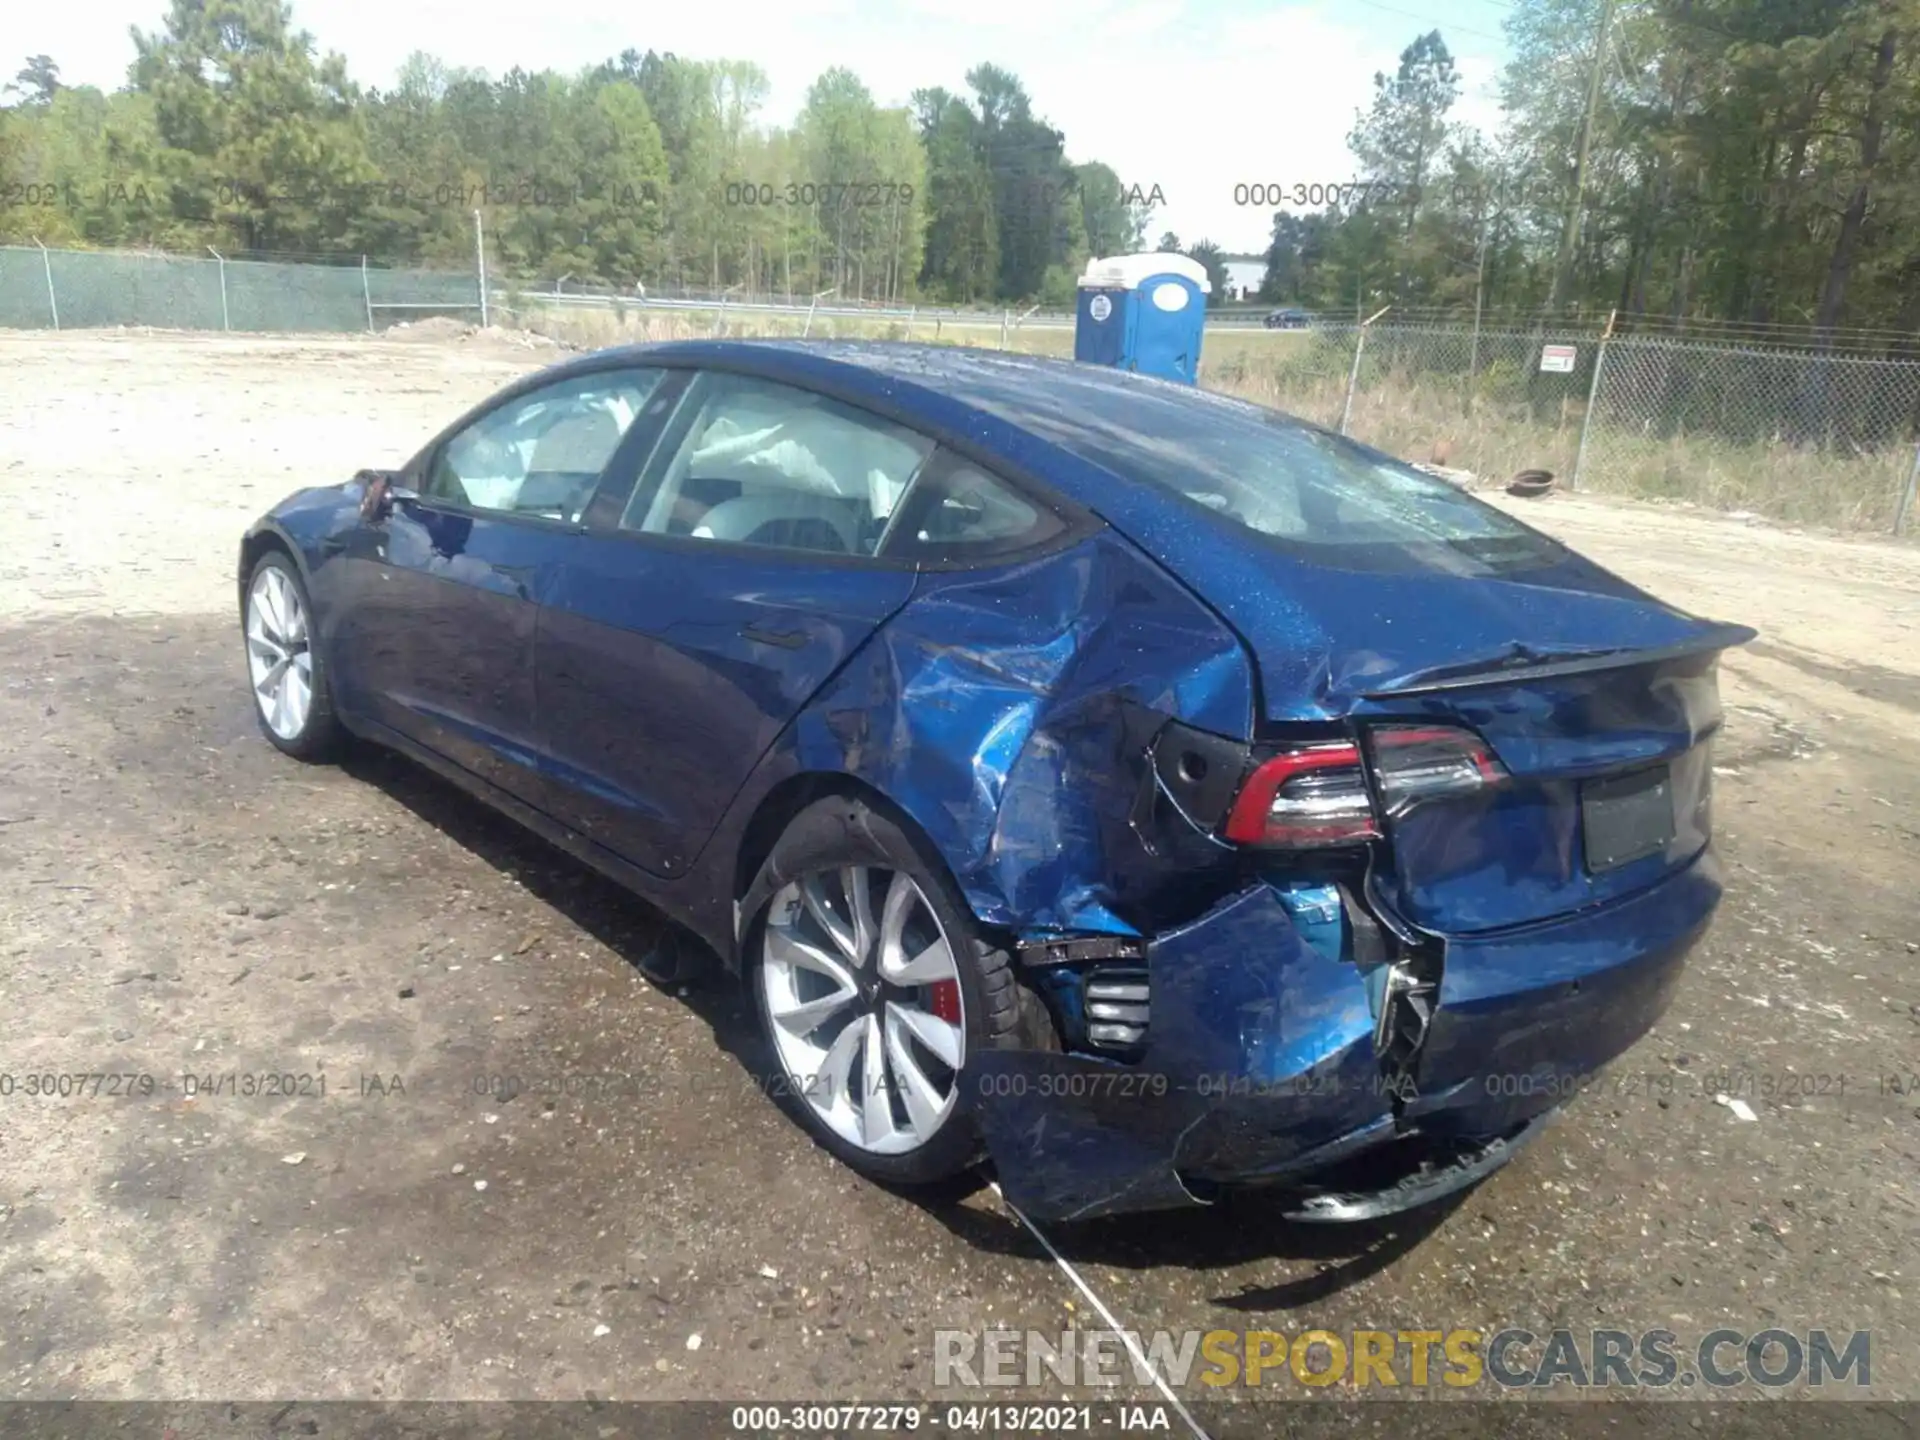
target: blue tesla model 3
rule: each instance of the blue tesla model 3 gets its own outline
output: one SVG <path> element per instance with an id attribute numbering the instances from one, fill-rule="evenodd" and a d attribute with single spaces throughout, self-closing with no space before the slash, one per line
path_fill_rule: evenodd
<path id="1" fill-rule="evenodd" d="M 674 922 L 665 951 L 718 958 L 750 988 L 789 1109 L 822 1145 L 871 1178 L 906 1185 L 946 1180 L 990 1158 L 1007 1198 L 1040 1218 L 1204 1204 L 1231 1187 L 1267 1186 L 1284 1216 L 1339 1220 L 1391 1213 L 1461 1190 L 1496 1168 L 1656 1021 L 1722 893 L 1709 808 L 1719 654 L 1754 632 L 1679 612 L 1453 486 L 1326 430 L 1232 398 L 1092 367 L 966 349 L 853 343 L 689 342 L 591 353 L 520 380 L 458 420 L 403 467 L 292 495 L 246 533 L 236 576 L 250 678 L 265 736 L 288 755 L 317 761 L 352 736 L 404 752 L 628 887 Z"/>

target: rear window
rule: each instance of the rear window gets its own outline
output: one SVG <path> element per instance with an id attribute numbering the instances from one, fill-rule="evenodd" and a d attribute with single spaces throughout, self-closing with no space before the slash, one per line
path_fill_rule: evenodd
<path id="1" fill-rule="evenodd" d="M 1201 391 L 1162 393 L 1162 386 L 1116 385 L 1103 376 L 1104 383 L 1063 384 L 1073 396 L 1072 412 L 1036 405 L 1031 395 L 993 394 L 999 385 L 971 385 L 969 398 L 1113 473 L 1169 491 L 1199 510 L 1318 562 L 1360 568 L 1395 568 L 1409 560 L 1469 571 L 1535 568 L 1563 558 L 1561 547 L 1495 509 L 1383 453 L 1260 407 Z"/>

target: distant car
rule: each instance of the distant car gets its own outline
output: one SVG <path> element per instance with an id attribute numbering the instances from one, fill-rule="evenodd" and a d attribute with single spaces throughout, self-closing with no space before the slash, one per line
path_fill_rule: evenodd
<path id="1" fill-rule="evenodd" d="M 1266 328 L 1283 329 L 1306 329 L 1312 326 L 1313 318 L 1308 312 L 1295 308 L 1273 310 L 1265 317 L 1264 324 Z"/>
<path id="2" fill-rule="evenodd" d="M 290 496 L 243 537 L 235 576 L 254 704 L 267 739 L 291 756 L 317 760 L 348 732 L 409 754 L 649 900 L 746 981 L 788 1109 L 830 1150 L 869 1177 L 896 1183 L 951 1179 L 990 1153 L 1006 1198 L 1042 1219 L 1192 1204 L 1236 1184 L 1273 1186 L 1279 1214 L 1351 1220 L 1427 1202 L 1476 1182 L 1654 1023 L 1722 894 L 1709 817 L 1718 653 L 1754 633 L 1677 611 L 1457 487 L 1329 431 L 1221 394 L 1062 361 L 909 344 L 700 341 L 601 351 L 526 377 L 459 419 L 404 466 Z"/>

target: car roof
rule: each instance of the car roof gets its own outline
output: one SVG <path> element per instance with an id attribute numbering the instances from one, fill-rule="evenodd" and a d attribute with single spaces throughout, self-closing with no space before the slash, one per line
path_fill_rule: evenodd
<path id="1" fill-rule="evenodd" d="M 1064 430 L 1113 436 L 1112 409 L 1144 394 L 1198 411 L 1227 409 L 1318 429 L 1274 411 L 1197 387 L 1073 361 L 962 346 L 885 341 L 756 339 L 679 341 L 613 348 L 576 357 L 543 373 L 548 380 L 616 364 L 669 364 L 739 371 L 804 388 L 823 390 L 949 436 L 960 430 L 972 444 L 1018 462 L 1014 449 L 1030 451 L 1037 432 L 1059 436 Z M 1017 443 L 1002 430 L 1008 424 L 1028 433 Z M 1103 418 L 1091 412 L 1088 402 L 1109 413 Z"/>
<path id="2" fill-rule="evenodd" d="M 731 371 L 815 391 L 879 414 L 936 439 L 971 461 L 1035 489 L 1043 497 L 1098 517 L 1134 539 L 1161 529 L 1191 525 L 1185 502 L 1158 480 L 1170 454 L 1197 442 L 1214 427 L 1274 426 L 1324 434 L 1324 427 L 1225 394 L 1096 365 L 961 346 L 838 340 L 698 340 L 625 347 L 580 356 L 520 381 L 520 389 L 610 366 L 670 365 Z"/>

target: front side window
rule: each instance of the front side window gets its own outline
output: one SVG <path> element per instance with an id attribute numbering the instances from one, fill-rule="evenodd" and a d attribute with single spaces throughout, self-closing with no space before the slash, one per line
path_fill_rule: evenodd
<path id="1" fill-rule="evenodd" d="M 712 374 L 702 376 L 680 407 L 690 419 L 676 424 L 677 442 L 661 445 L 620 521 L 621 528 L 642 533 L 837 555 L 874 556 L 896 509 L 934 445 L 923 436 L 810 392 L 748 377 Z"/>
<path id="2" fill-rule="evenodd" d="M 577 522 L 601 475 L 664 372 L 632 369 L 598 372 L 543 387 L 501 405 L 452 437 L 435 455 L 424 495 L 472 508 Z"/>

